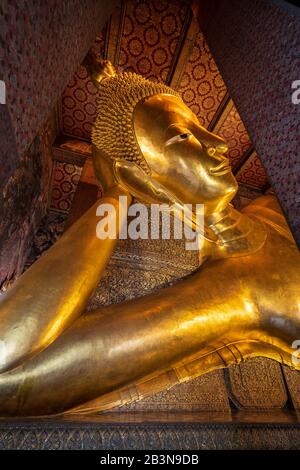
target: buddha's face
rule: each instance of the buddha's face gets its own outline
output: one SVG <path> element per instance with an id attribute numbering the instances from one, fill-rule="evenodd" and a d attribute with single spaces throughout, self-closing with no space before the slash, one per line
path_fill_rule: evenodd
<path id="1" fill-rule="evenodd" d="M 237 190 L 237 183 L 231 171 L 228 159 L 223 155 L 228 149 L 223 139 L 209 132 L 200 125 L 198 119 L 192 112 L 179 98 L 169 95 L 155 95 L 138 104 L 135 109 L 133 119 L 136 138 L 141 151 L 151 171 L 151 180 L 160 187 L 164 188 L 170 197 L 182 204 L 204 204 L 204 211 L 206 215 L 222 210 L 234 196 Z"/>

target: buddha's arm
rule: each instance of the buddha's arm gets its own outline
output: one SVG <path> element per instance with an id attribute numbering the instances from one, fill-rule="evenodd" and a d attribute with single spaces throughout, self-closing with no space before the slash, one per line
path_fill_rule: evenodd
<path id="1" fill-rule="evenodd" d="M 215 341 L 240 341 L 245 337 L 249 338 L 255 321 L 256 314 L 254 305 L 252 311 L 245 308 L 246 297 L 241 295 L 238 281 L 232 276 L 224 279 L 224 268 L 229 275 L 230 263 L 222 261 L 223 271 L 219 263 L 209 266 L 208 273 L 204 270 L 171 287 L 165 289 L 155 294 L 121 304 L 105 307 L 94 313 L 81 316 L 74 324 L 46 349 L 24 364 L 12 371 L 0 375 L 0 414 L 15 414 L 34 415 L 56 413 L 85 402 L 154 372 L 162 371 L 208 346 L 212 347 Z"/>
<path id="2" fill-rule="evenodd" d="M 54 246 L 47 251 L 39 260 L 18 279 L 10 290 L 1 298 L 0 309 L 0 371 L 4 371 L 17 365 L 34 353 L 38 352 L 49 344 L 84 311 L 87 302 L 92 292 L 97 285 L 117 240 L 99 240 L 96 235 L 96 226 L 99 219 L 96 215 L 96 209 L 100 202 L 99 201 L 88 211 L 69 229 Z M 116 209 L 117 217 L 119 213 L 118 195 L 125 193 L 115 186 L 107 194 L 101 201 L 113 204 Z M 127 211 L 122 211 L 124 216 Z"/>

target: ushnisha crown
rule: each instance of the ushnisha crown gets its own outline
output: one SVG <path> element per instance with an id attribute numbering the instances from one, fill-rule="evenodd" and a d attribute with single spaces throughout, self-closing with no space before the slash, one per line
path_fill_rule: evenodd
<path id="1" fill-rule="evenodd" d="M 133 125 L 133 114 L 135 106 L 142 100 L 151 96 L 159 94 L 166 94 L 180 97 L 174 90 L 164 84 L 153 82 L 137 74 L 129 72 L 121 73 L 117 73 L 110 62 L 106 61 L 100 61 L 98 58 L 99 68 L 96 74 L 97 85 L 99 89 L 98 106 L 98 111 L 92 134 L 92 141 L 94 145 L 111 158 L 117 160 L 121 159 L 135 162 L 145 171 L 149 174 L 149 168 L 138 146 L 135 135 Z"/>

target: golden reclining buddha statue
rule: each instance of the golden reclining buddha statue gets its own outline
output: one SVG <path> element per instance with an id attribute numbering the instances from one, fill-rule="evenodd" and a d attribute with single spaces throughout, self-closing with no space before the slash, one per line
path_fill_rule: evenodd
<path id="1" fill-rule="evenodd" d="M 271 196 L 260 197 L 239 213 L 230 203 L 238 188 L 225 154 L 228 147 L 222 139 L 204 129 L 175 91 L 160 83 L 153 83 L 134 73 L 117 73 L 110 63 L 90 56 L 84 62 L 99 91 L 99 108 L 92 136 L 95 173 L 105 191 L 104 197 L 75 222 L 55 244 L 21 276 L 0 301 L 0 416 L 31 416 L 98 411 L 115 406 L 133 385 L 140 393 L 140 397 L 147 395 L 156 379 L 163 389 L 166 375 L 172 376 L 173 385 L 219 368 L 224 368 L 253 356 L 265 356 L 300 370 L 300 361 L 293 360 L 295 352 L 293 343 L 300 339 L 300 257 L 292 236 L 275 198 Z M 113 204 L 122 224 L 127 214 L 127 207 L 123 207 L 118 196 L 127 196 L 128 206 L 133 196 L 141 202 L 182 206 L 186 204 L 204 204 L 204 226 L 200 269 L 175 284 L 148 295 L 88 312 L 86 306 L 104 271 L 117 240 L 96 238 L 96 227 L 98 220 L 96 210 L 100 202 Z"/>

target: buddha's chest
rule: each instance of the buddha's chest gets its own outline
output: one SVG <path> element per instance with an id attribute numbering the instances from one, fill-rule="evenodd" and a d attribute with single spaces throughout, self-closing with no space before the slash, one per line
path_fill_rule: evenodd
<path id="1" fill-rule="evenodd" d="M 274 237 L 267 241 L 263 249 L 253 255 L 248 257 L 244 260 L 240 260 L 238 269 L 236 269 L 236 274 L 256 305 L 260 311 L 266 311 L 278 315 L 300 315 L 299 307 L 300 303 L 300 255 L 297 249 L 281 237 Z"/>

